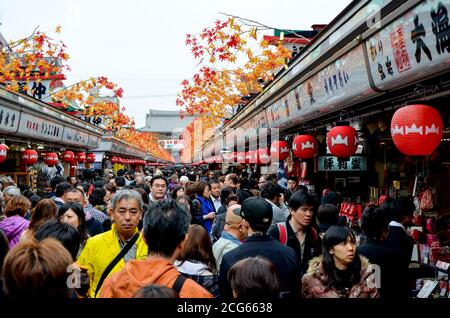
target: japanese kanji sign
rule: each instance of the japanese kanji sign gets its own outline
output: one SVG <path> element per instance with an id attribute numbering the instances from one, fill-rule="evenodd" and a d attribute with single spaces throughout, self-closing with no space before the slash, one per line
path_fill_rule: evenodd
<path id="1" fill-rule="evenodd" d="M 318 171 L 367 171 L 367 158 L 360 156 L 353 156 L 348 159 L 350 160 L 341 160 L 336 157 L 332 156 L 318 156 Z"/>
<path id="2" fill-rule="evenodd" d="M 370 70 L 375 84 L 380 89 L 386 88 L 390 89 L 411 81 L 412 77 L 416 78 L 420 76 L 424 77 L 440 70 L 450 63 L 450 31 L 449 20 L 450 0 L 431 0 L 425 2 L 409 11 L 374 35 L 365 43 L 369 57 Z"/>

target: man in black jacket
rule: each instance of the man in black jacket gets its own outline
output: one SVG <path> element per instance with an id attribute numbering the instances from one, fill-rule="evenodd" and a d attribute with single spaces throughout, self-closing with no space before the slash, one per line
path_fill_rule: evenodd
<path id="1" fill-rule="evenodd" d="M 308 194 L 297 191 L 291 197 L 289 204 L 289 210 L 290 214 L 287 219 L 287 221 L 272 225 L 269 230 L 268 234 L 283 244 L 292 248 L 295 252 L 299 261 L 299 271 L 301 276 L 306 273 L 309 266 L 309 261 L 313 258 L 322 254 L 321 247 L 321 240 L 316 230 L 311 224 L 313 220 L 315 205 L 315 201 L 313 197 Z M 280 233 L 280 229 L 286 232 L 284 233 Z"/>
<path id="2" fill-rule="evenodd" d="M 358 252 L 369 260 L 371 264 L 378 265 L 380 270 L 380 296 L 385 299 L 407 298 L 405 279 L 407 279 L 406 273 L 401 262 L 401 248 L 389 247 L 386 243 L 388 232 L 389 217 L 387 211 L 373 206 L 369 206 L 362 215 L 361 226 L 367 238 L 366 242 L 358 247 Z"/>
<path id="3" fill-rule="evenodd" d="M 248 237 L 244 244 L 225 254 L 220 267 L 219 284 L 221 295 L 226 298 L 232 298 L 232 291 L 227 277 L 229 269 L 238 261 L 253 256 L 261 256 L 266 258 L 273 263 L 277 270 L 280 282 L 281 297 L 298 297 L 300 293 L 301 283 L 298 267 L 299 267 L 298 259 L 295 252 L 289 247 L 282 245 L 279 241 L 275 240 L 266 233 L 272 222 L 272 207 L 266 200 L 259 198 L 252 197 L 245 200 L 242 204 L 241 211 L 241 215 L 243 219 L 243 224 L 248 230 Z"/>

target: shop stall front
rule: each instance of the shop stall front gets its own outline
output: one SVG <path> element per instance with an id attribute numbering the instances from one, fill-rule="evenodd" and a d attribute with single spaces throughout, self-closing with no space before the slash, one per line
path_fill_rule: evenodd
<path id="1" fill-rule="evenodd" d="M 120 140 L 113 136 L 104 135 L 98 148 L 93 151 L 95 155 L 95 161 L 94 166 L 96 170 L 112 169 L 116 172 L 121 169 L 143 170 L 146 164 L 145 158 L 149 155 L 146 152 L 138 148 L 128 144 Z"/>
<path id="2" fill-rule="evenodd" d="M 35 190 L 47 191 L 50 179 L 57 174 L 65 176 L 76 175 L 77 171 L 77 154 L 87 152 L 98 147 L 103 133 L 101 129 L 72 116 L 66 114 L 32 97 L 19 93 L 12 93 L 0 86 L 0 143 L 5 145 L 5 158 L 0 164 L 0 179 L 5 180 L 11 178 L 16 184 L 30 186 Z M 70 161 L 63 156 L 66 151 L 74 154 Z"/>
<path id="3" fill-rule="evenodd" d="M 450 262 L 450 203 L 448 193 L 450 186 L 449 148 L 450 132 L 449 106 L 450 98 L 450 53 L 446 35 L 448 30 L 447 13 L 450 9 L 450 0 L 435 1 L 377 1 L 353 2 L 341 13 L 300 53 L 289 63 L 289 67 L 277 74 L 276 78 L 240 112 L 234 116 L 222 127 L 227 139 L 251 121 L 256 129 L 264 128 L 264 122 L 254 122 L 256 118 L 267 118 L 267 128 L 279 132 L 279 140 L 287 141 L 293 151 L 283 163 L 286 173 L 297 175 L 305 185 L 313 185 L 316 193 L 320 195 L 324 189 L 341 192 L 341 211 L 355 221 L 360 220 L 360 213 L 367 204 L 380 204 L 384 197 L 411 197 L 416 204 L 415 225 L 411 229 L 417 243 L 415 257 L 419 265 L 448 270 Z M 379 19 L 379 23 L 366 23 L 374 13 Z M 422 285 L 417 284 L 416 294 L 423 298 Z M 380 12 L 373 12 L 374 4 Z"/>

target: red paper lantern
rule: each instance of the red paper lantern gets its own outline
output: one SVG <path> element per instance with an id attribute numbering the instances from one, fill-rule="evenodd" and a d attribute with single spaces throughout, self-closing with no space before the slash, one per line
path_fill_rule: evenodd
<path id="1" fill-rule="evenodd" d="M 84 163 L 86 160 L 86 154 L 84 152 L 80 152 L 76 154 L 75 159 L 78 163 Z"/>
<path id="2" fill-rule="evenodd" d="M 22 154 L 22 160 L 23 164 L 27 165 L 31 165 L 37 162 L 38 160 L 38 154 L 35 150 L 31 149 L 26 149 Z"/>
<path id="3" fill-rule="evenodd" d="M 348 158 L 353 155 L 354 155 L 357 149 L 358 145 L 357 131 L 353 127 L 346 125 L 348 126 L 337 126 L 333 128 L 328 132 L 327 137 L 327 144 L 330 151 L 332 155 L 341 158 Z"/>
<path id="4" fill-rule="evenodd" d="M 290 149 L 289 144 L 285 141 L 274 141 L 270 147 L 270 151 L 271 155 L 274 160 L 284 160 L 288 158 Z"/>
<path id="5" fill-rule="evenodd" d="M 4 144 L 0 144 L 0 163 L 1 163 L 5 161 L 7 156 L 7 152 L 9 148 Z"/>
<path id="6" fill-rule="evenodd" d="M 48 153 L 46 153 L 44 158 L 44 162 L 50 167 L 55 166 L 58 162 L 58 155 L 56 153 L 52 152 Z"/>
<path id="7" fill-rule="evenodd" d="M 62 159 L 64 162 L 72 164 L 75 160 L 75 156 L 74 152 L 66 150 L 66 151 L 63 152 Z"/>
<path id="8" fill-rule="evenodd" d="M 246 153 L 244 152 L 241 152 L 237 153 L 237 162 L 240 163 L 245 163 L 246 161 Z"/>
<path id="9" fill-rule="evenodd" d="M 96 160 L 95 154 L 93 153 L 90 153 L 86 154 L 86 162 L 89 163 L 94 163 Z"/>
<path id="10" fill-rule="evenodd" d="M 258 149 L 257 154 L 257 163 L 260 164 L 268 164 L 271 160 L 270 153 L 268 149 L 266 148 L 260 148 L 262 149 Z"/>
<path id="11" fill-rule="evenodd" d="M 318 150 L 318 143 L 315 137 L 311 135 L 299 135 L 294 138 L 293 143 L 292 149 L 295 156 L 300 159 L 312 159 L 317 154 Z"/>
<path id="12" fill-rule="evenodd" d="M 118 157 L 114 156 L 111 158 L 111 162 L 114 163 L 118 163 Z"/>
<path id="13" fill-rule="evenodd" d="M 254 164 L 258 162 L 258 154 L 257 150 L 251 150 L 246 153 L 246 159 L 247 163 L 252 164 Z"/>
<path id="14" fill-rule="evenodd" d="M 443 121 L 439 111 L 432 107 L 426 105 L 418 104 L 403 107 L 397 110 L 392 117 L 391 126 L 391 133 L 394 143 L 401 153 L 408 155 L 413 156 L 427 156 L 432 154 L 439 145 L 441 141 L 443 130 Z"/>

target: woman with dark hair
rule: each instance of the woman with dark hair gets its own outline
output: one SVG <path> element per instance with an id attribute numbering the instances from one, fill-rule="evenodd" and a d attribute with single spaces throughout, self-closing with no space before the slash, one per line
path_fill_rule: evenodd
<path id="1" fill-rule="evenodd" d="M 233 292 L 233 297 L 241 299 L 244 298 L 266 298 L 270 299 L 279 298 L 280 286 L 278 275 L 275 266 L 267 259 L 260 256 L 250 257 L 239 261 L 232 266 L 227 275 Z"/>
<path id="2" fill-rule="evenodd" d="M 202 226 L 198 225 L 189 225 L 188 238 L 182 251 L 174 264 L 182 275 L 195 281 L 206 289 L 217 298 L 219 294 L 218 277 L 216 261 L 212 249 L 212 244 L 208 234 Z"/>
<path id="3" fill-rule="evenodd" d="M 79 256 L 84 247 L 87 240 L 89 236 L 86 230 L 86 223 L 85 214 L 82 205 L 76 202 L 69 202 L 60 207 L 58 213 L 58 217 L 62 223 L 66 223 L 73 226 L 79 231 L 81 238 L 81 242 L 79 251 L 78 256 Z"/>
<path id="4" fill-rule="evenodd" d="M 21 240 L 33 237 L 38 228 L 48 220 L 57 219 L 58 214 L 58 210 L 56 205 L 54 201 L 50 199 L 42 199 L 36 206 L 32 214 L 31 220 L 28 228 L 22 235 Z"/>
<path id="5" fill-rule="evenodd" d="M 0 222 L 0 229 L 4 231 L 9 241 L 9 248 L 12 249 L 20 240 L 22 234 L 29 226 L 29 221 L 24 218 L 25 214 L 29 211 L 31 207 L 31 203 L 24 195 L 18 195 L 11 198 L 8 202 L 4 211 L 6 218 Z"/>
<path id="6" fill-rule="evenodd" d="M 197 224 L 203 226 L 203 216 L 201 212 L 194 204 L 192 200 L 189 196 L 185 195 L 184 195 L 174 200 L 178 203 L 187 209 L 188 213 L 189 211 L 191 216 L 191 220 L 190 224 Z"/>
<path id="7" fill-rule="evenodd" d="M 104 213 L 106 212 L 106 204 L 104 200 L 104 198 L 106 194 L 106 190 L 102 187 L 98 188 L 99 187 L 95 188 L 94 188 L 90 196 L 89 197 L 89 203 L 96 209 Z"/>
<path id="8" fill-rule="evenodd" d="M 172 199 L 176 200 L 177 199 L 180 197 L 184 196 L 185 193 L 183 187 L 176 185 L 173 189 L 171 193 L 171 195 Z"/>
<path id="9" fill-rule="evenodd" d="M 359 255 L 357 249 L 355 236 L 351 229 L 347 227 L 335 225 L 329 228 L 325 234 L 323 240 L 323 255 L 310 261 L 308 272 L 302 277 L 302 293 L 305 298 L 379 298 L 378 290 L 375 284 L 375 272 L 367 259 Z"/>
<path id="10" fill-rule="evenodd" d="M 200 181 L 197 185 L 196 192 L 197 196 L 196 198 L 200 203 L 200 209 L 202 213 L 203 217 L 203 224 L 209 236 L 211 232 L 212 223 L 215 218 L 215 209 L 213 204 L 210 198 L 210 186 L 207 182 Z"/>

